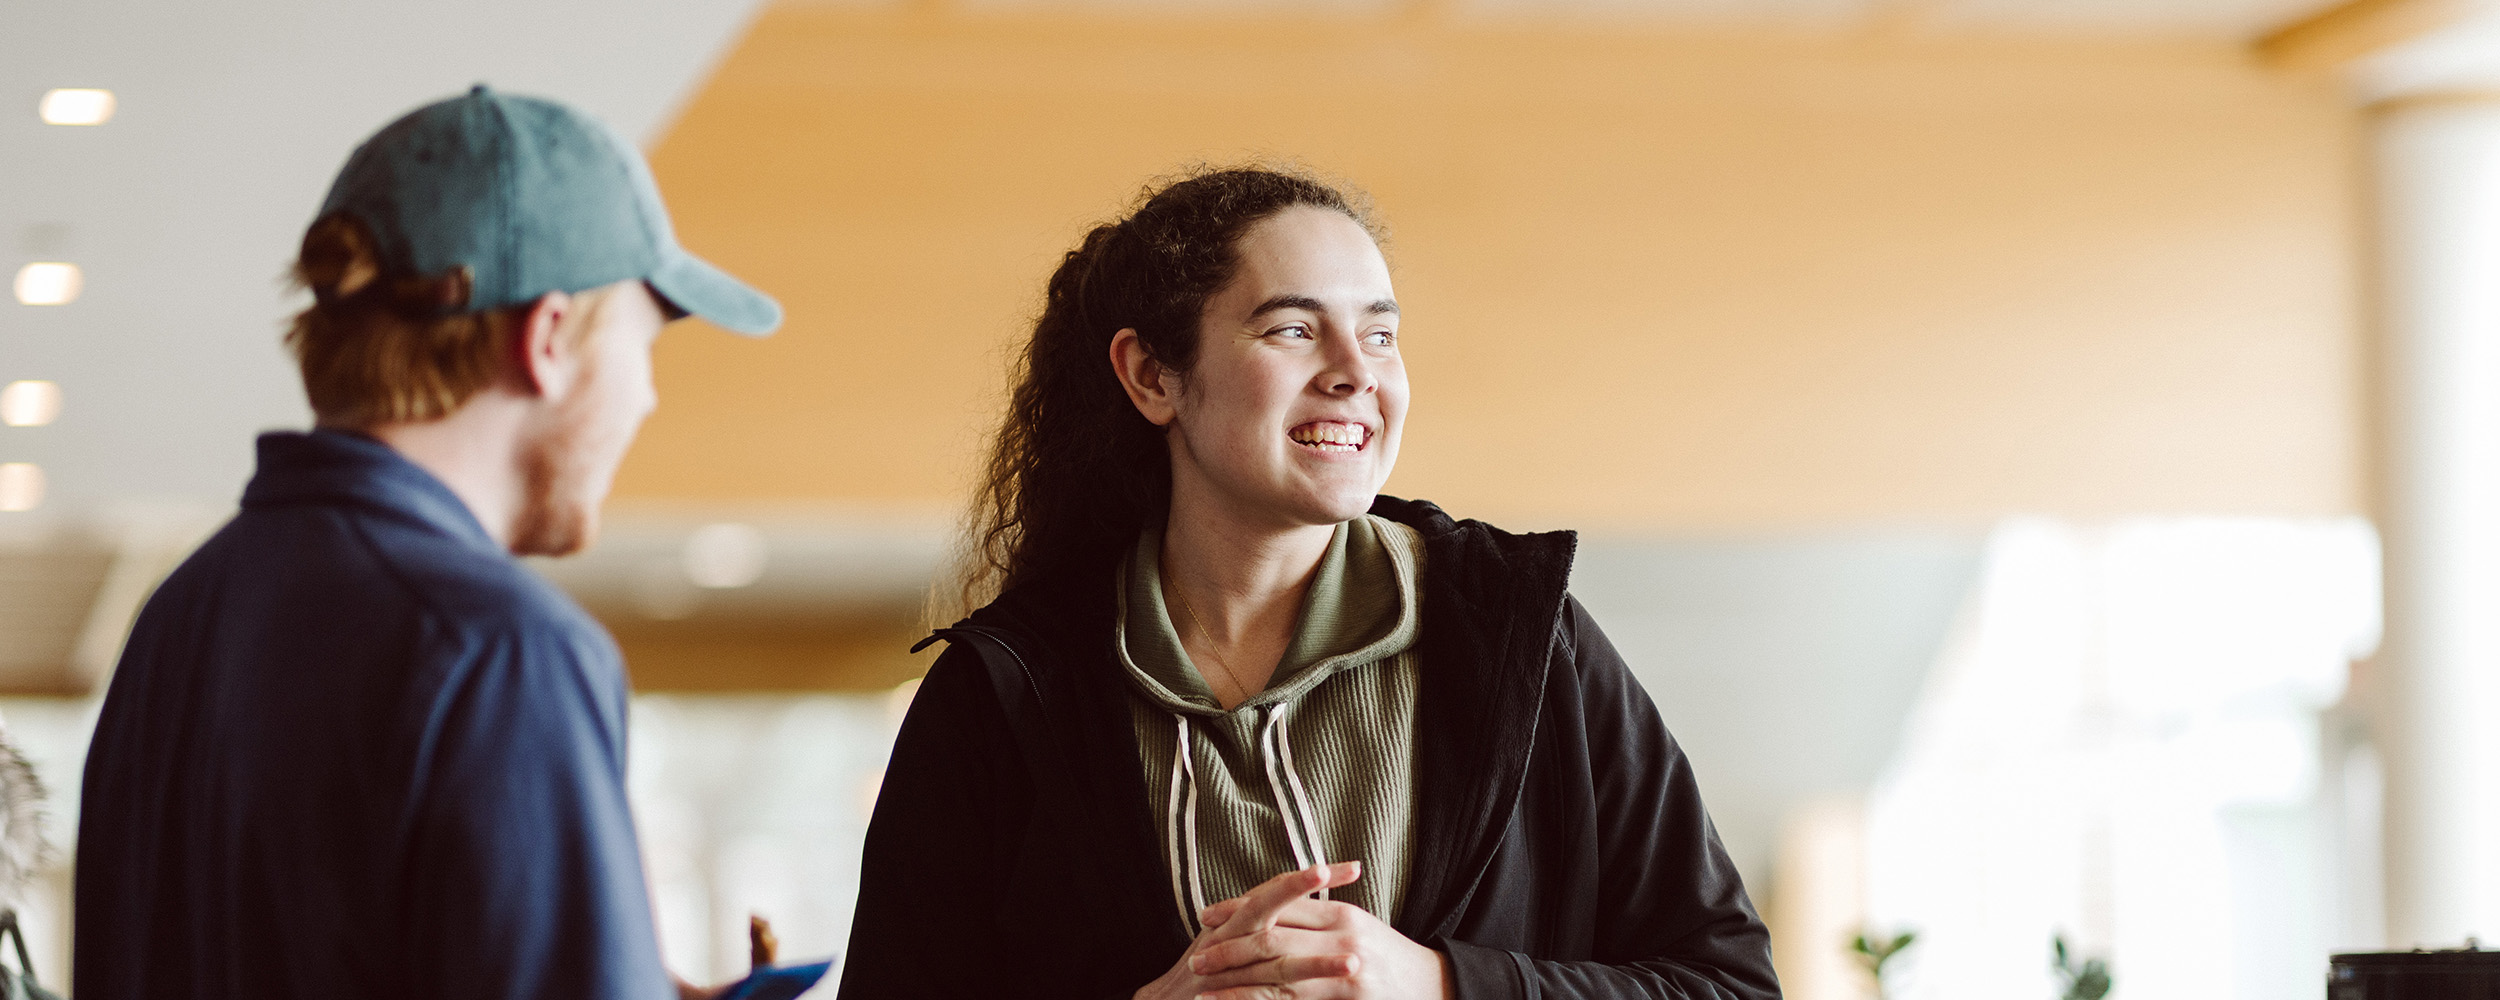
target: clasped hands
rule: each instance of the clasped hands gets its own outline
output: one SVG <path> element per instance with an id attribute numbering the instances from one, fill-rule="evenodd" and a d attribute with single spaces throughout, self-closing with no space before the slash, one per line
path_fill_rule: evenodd
<path id="1" fill-rule="evenodd" d="M 1413 941 L 1357 905 L 1309 898 L 1312 893 L 1353 883 L 1361 876 L 1360 860 L 1284 873 L 1237 897 L 1208 906 L 1199 914 L 1202 931 L 1169 971 L 1134 993 L 1135 1000 L 1444 1000 L 1453 996 L 1444 955 Z"/>

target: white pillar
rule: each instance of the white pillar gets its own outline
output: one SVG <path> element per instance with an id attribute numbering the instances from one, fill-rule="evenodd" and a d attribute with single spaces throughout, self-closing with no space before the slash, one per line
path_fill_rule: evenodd
<path id="1" fill-rule="evenodd" d="M 2500 733 L 2500 537 L 2500 98 L 2394 100 L 2374 110 L 2378 375 L 2381 407 L 2381 517 L 2387 562 L 2387 632 L 2373 682 L 2375 736 L 2386 768 L 2384 848 L 2388 946 L 2456 946 L 2469 934 L 2500 940 Z"/>

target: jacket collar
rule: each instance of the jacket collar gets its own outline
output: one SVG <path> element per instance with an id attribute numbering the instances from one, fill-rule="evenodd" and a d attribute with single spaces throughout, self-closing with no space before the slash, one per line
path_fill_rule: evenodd
<path id="1" fill-rule="evenodd" d="M 1513 816 L 1532 755 L 1576 543 L 1571 531 L 1513 534 L 1474 520 L 1454 520 L 1430 502 L 1380 497 L 1372 512 L 1418 529 L 1426 545 L 1422 639 L 1418 655 L 1424 672 L 1416 716 L 1416 847 L 1398 925 L 1417 941 L 1452 933 Z"/>
<path id="2" fill-rule="evenodd" d="M 241 499 L 245 510 L 294 505 L 355 505 L 422 525 L 447 536 L 494 553 L 504 553 L 464 502 L 438 479 L 381 441 L 353 432 L 319 429 L 309 432 L 269 432 L 257 440 L 257 468 Z"/>

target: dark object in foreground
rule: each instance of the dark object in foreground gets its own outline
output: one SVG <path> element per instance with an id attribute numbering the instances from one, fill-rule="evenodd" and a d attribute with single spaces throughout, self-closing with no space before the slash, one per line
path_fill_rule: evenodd
<path id="1" fill-rule="evenodd" d="M 2481 951 L 2470 946 L 2464 950 L 2337 954 L 2332 956 L 2327 989 L 2328 1000 L 2500 1000 L 2500 951 Z"/>

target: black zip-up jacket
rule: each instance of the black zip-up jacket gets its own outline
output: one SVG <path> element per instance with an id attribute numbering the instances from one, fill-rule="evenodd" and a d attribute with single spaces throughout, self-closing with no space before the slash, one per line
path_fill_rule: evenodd
<path id="1" fill-rule="evenodd" d="M 1566 588 L 1575 539 L 1569 532 L 1513 535 L 1474 521 L 1454 521 L 1430 503 L 1382 497 L 1373 512 L 1419 529 L 1426 547 L 1415 746 L 1415 844 L 1397 930 L 1448 955 L 1460 998 L 1778 998 L 1766 933 L 1713 829 L 1686 760 L 1627 666 Z M 937 636 L 953 643 L 926 677 L 903 724 L 866 839 L 859 903 L 841 988 L 843 1000 L 1014 996 L 1123 998 L 1168 970 L 1191 942 L 1175 914 L 1126 703 L 1129 694 L 1113 649 L 1114 587 L 1108 577 L 1019 588 Z"/>

